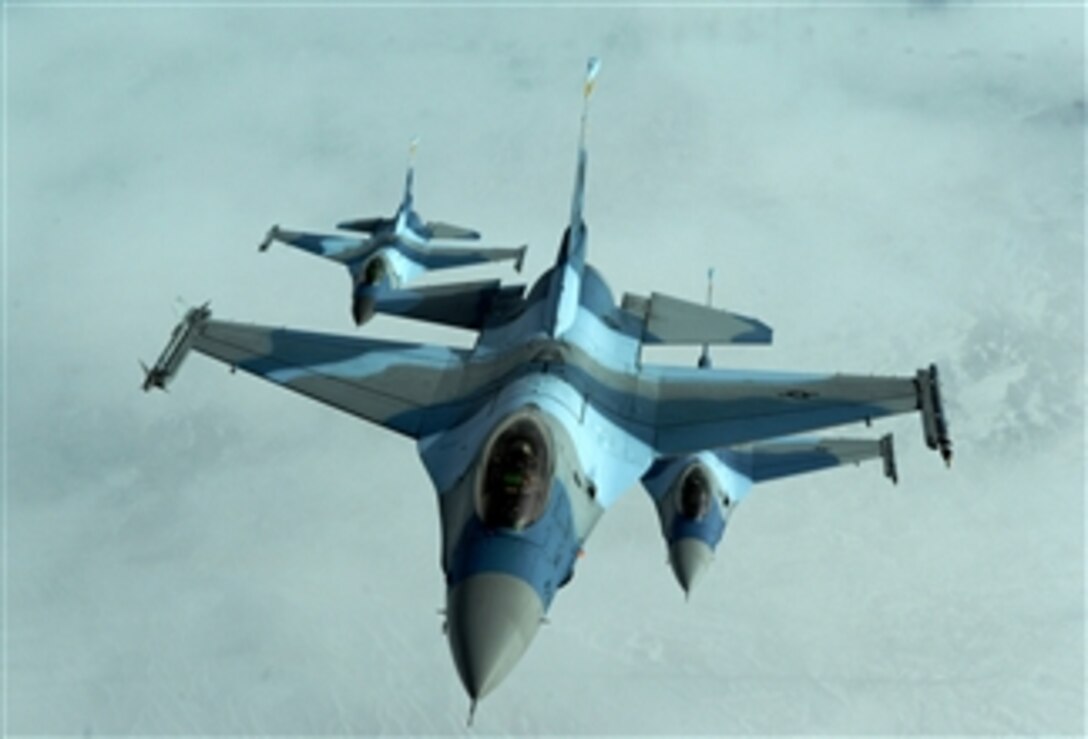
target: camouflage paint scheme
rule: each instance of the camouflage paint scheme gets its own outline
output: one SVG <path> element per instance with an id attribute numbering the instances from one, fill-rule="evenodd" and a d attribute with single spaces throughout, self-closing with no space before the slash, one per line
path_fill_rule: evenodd
<path id="1" fill-rule="evenodd" d="M 414 170 L 410 158 L 402 200 L 393 216 L 350 220 L 337 224 L 340 229 L 369 233 L 369 237 L 321 234 L 288 230 L 273 225 L 258 248 L 264 252 L 275 240 L 341 264 L 347 268 L 352 280 L 352 314 L 357 326 L 363 324 L 376 312 L 411 315 L 412 294 L 404 295 L 401 288 L 425 272 L 513 259 L 517 272 L 521 271 L 527 245 L 512 248 L 496 247 L 464 247 L 432 242 L 434 238 L 476 240 L 481 236 L 476 230 L 436 221 L 423 221 L 414 208 L 413 188 Z M 490 282 L 478 287 L 484 294 L 478 299 L 486 303 L 495 288 Z M 414 155 L 416 145 L 413 141 L 409 156 Z"/>
<path id="2" fill-rule="evenodd" d="M 145 388 L 166 386 L 189 349 L 416 440 L 420 456 L 438 494 L 442 536 L 442 566 L 447 586 L 447 633 L 455 664 L 473 706 L 508 674 L 532 640 L 557 591 L 572 578 L 578 556 L 602 513 L 640 479 L 663 512 L 676 509 L 666 502 L 685 469 L 696 463 L 710 470 L 717 497 L 704 522 L 684 521 L 662 513 L 662 531 L 670 548 L 692 539 L 709 552 L 721 538 L 730 506 L 741 499 L 753 482 L 879 456 L 891 458 L 876 441 L 782 439 L 819 429 L 921 411 L 928 443 L 948 459 L 951 453 L 934 367 L 906 376 L 783 373 L 646 365 L 641 361 L 641 345 L 655 341 L 673 343 L 769 341 L 771 331 L 758 321 L 676 300 L 627 296 L 618 304 L 601 275 L 585 261 L 588 234 L 581 215 L 587 158 L 585 143 L 585 103 L 571 216 L 555 262 L 523 297 L 518 290 L 483 312 L 477 344 L 472 349 L 383 341 L 213 320 L 207 307 L 192 310 L 179 326 L 156 366 L 148 372 Z M 490 504 L 504 500 L 489 480 L 491 464 L 502 464 L 499 439 L 516 421 L 528 424 L 543 441 L 532 451 L 547 461 L 533 519 L 526 525 L 509 526 L 488 524 Z M 533 467 L 505 492 L 528 496 Z M 597 68 L 592 61 L 584 95 L 587 103 Z"/>

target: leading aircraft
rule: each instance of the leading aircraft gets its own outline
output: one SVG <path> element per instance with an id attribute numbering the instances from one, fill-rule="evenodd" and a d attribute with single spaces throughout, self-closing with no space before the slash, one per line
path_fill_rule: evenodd
<path id="1" fill-rule="evenodd" d="M 144 382 L 144 388 L 165 387 L 192 350 L 412 439 L 438 496 L 441 525 L 441 563 L 446 585 L 446 632 L 456 669 L 471 702 L 470 720 L 478 700 L 496 688 L 530 646 L 558 591 L 572 579 L 578 557 L 603 513 L 641 479 L 651 492 L 671 491 L 682 500 L 690 469 L 705 469 L 716 486 L 750 485 L 776 456 L 795 466 L 826 467 L 828 451 L 788 439 L 817 430 L 914 412 L 920 413 L 926 442 L 948 462 L 952 453 L 935 365 L 901 376 L 774 372 L 644 364 L 642 347 L 657 344 L 768 344 L 771 330 L 758 320 L 655 293 L 617 300 L 599 272 L 587 262 L 588 231 L 583 217 L 587 167 L 586 118 L 600 63 L 593 57 L 586 72 L 571 209 L 554 264 L 542 274 L 530 290 L 489 310 L 480 322 L 476 345 L 468 349 L 318 333 L 217 320 L 206 306 L 189 310 Z M 669 542 L 686 538 L 663 530 Z M 456 324 L 458 316 L 438 316 Z"/>

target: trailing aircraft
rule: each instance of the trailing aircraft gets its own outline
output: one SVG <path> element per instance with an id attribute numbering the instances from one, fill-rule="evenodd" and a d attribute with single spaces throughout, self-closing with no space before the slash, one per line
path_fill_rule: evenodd
<path id="1" fill-rule="evenodd" d="M 414 171 L 413 160 L 417 143 L 412 141 L 403 196 L 393 216 L 352 219 L 337 224 L 338 229 L 363 233 L 366 237 L 323 234 L 288 230 L 275 225 L 268 232 L 258 248 L 263 252 L 277 241 L 334 261 L 346 267 L 352 279 L 352 317 L 357 325 L 362 325 L 377 312 L 427 319 L 428 315 L 413 315 L 413 309 L 422 299 L 444 311 L 451 305 L 475 304 L 488 311 L 492 302 L 503 299 L 504 293 L 497 280 L 431 288 L 406 289 L 407 284 L 425 272 L 513 259 L 517 272 L 521 271 L 527 247 L 467 247 L 440 243 L 434 239 L 479 240 L 480 234 L 475 230 L 438 221 L 424 221 L 414 207 L 413 191 Z"/>
<path id="2" fill-rule="evenodd" d="M 587 262 L 588 231 L 583 218 L 587 168 L 586 118 L 600 63 L 593 57 L 586 72 L 571 210 L 553 263 L 527 293 L 511 294 L 481 315 L 476 305 L 428 318 L 456 325 L 474 324 L 480 332 L 473 348 L 370 339 L 237 323 L 213 318 L 207 305 L 189 311 L 145 380 L 145 388 L 166 386 L 191 350 L 413 439 L 438 496 L 441 534 L 441 564 L 446 586 L 445 630 L 457 672 L 471 701 L 470 720 L 478 700 L 496 688 L 530 646 L 559 590 L 572 580 L 580 553 L 604 512 L 641 478 L 650 490 L 683 490 L 693 464 L 727 472 L 721 481 L 757 481 L 771 475 L 777 465 L 815 467 L 827 449 L 789 447 L 783 440 L 822 429 L 919 412 L 926 442 L 950 463 L 952 452 L 935 365 L 901 376 L 752 371 L 648 364 L 640 356 L 648 344 L 769 344 L 772 331 L 759 320 L 659 294 L 626 296 L 618 303 L 601 274 Z"/>

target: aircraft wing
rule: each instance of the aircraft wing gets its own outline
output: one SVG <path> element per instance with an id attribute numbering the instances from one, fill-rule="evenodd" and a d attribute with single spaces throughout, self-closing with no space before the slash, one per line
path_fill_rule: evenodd
<path id="1" fill-rule="evenodd" d="M 292 231 L 274 225 L 269 231 L 259 248 L 264 252 L 274 240 L 283 243 L 342 264 L 350 268 L 362 262 L 375 251 L 376 247 L 370 239 L 363 238 Z"/>
<path id="2" fill-rule="evenodd" d="M 431 244 L 426 247 L 412 250 L 411 258 L 428 269 L 441 269 L 510 260 L 515 262 L 515 269 L 520 273 L 527 250 L 527 243 L 517 247 L 465 247 Z"/>
<path id="3" fill-rule="evenodd" d="M 947 463 L 951 458 L 951 444 L 941 403 L 935 365 L 910 377 L 892 377 L 833 375 L 824 376 L 787 373 L 765 373 L 719 370 L 692 370 L 676 368 L 645 368 L 639 377 L 635 415 L 649 424 L 652 445 L 662 454 L 679 454 L 766 440 L 893 415 L 921 411 L 927 445 L 940 451 Z"/>
<path id="4" fill-rule="evenodd" d="M 206 307 L 191 310 L 175 330 L 171 340 L 145 382 L 144 388 L 165 387 L 187 352 L 192 349 L 291 390 L 415 439 L 447 428 L 470 410 L 472 401 L 457 391 L 463 353 L 446 347 L 362 339 L 212 320 Z"/>
<path id="5" fill-rule="evenodd" d="M 389 290 L 381 294 L 374 305 L 377 312 L 473 330 L 481 330 L 488 321 L 507 314 L 520 306 L 524 285 L 503 286 L 498 279 L 468 283 L 457 283 L 425 287 Z"/>

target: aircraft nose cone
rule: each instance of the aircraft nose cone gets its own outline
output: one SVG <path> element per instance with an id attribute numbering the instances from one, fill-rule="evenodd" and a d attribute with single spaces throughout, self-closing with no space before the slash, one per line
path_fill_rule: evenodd
<path id="1" fill-rule="evenodd" d="M 374 315 L 376 299 L 370 290 L 361 290 L 356 292 L 352 306 L 352 314 L 357 326 L 364 324 Z"/>
<path id="2" fill-rule="evenodd" d="M 525 582 L 511 575 L 487 573 L 472 576 L 450 590 L 447 604 L 448 636 L 453 657 L 462 682 L 470 697 L 475 701 L 494 689 L 510 671 L 524 653 L 539 628 L 543 615 L 543 606 L 537 593 Z"/>
<path id="3" fill-rule="evenodd" d="M 676 577 L 686 594 L 690 594 L 691 590 L 706 571 L 713 557 L 712 551 L 706 543 L 698 539 L 692 538 L 683 538 L 673 543 L 670 548 L 670 563 Z"/>

